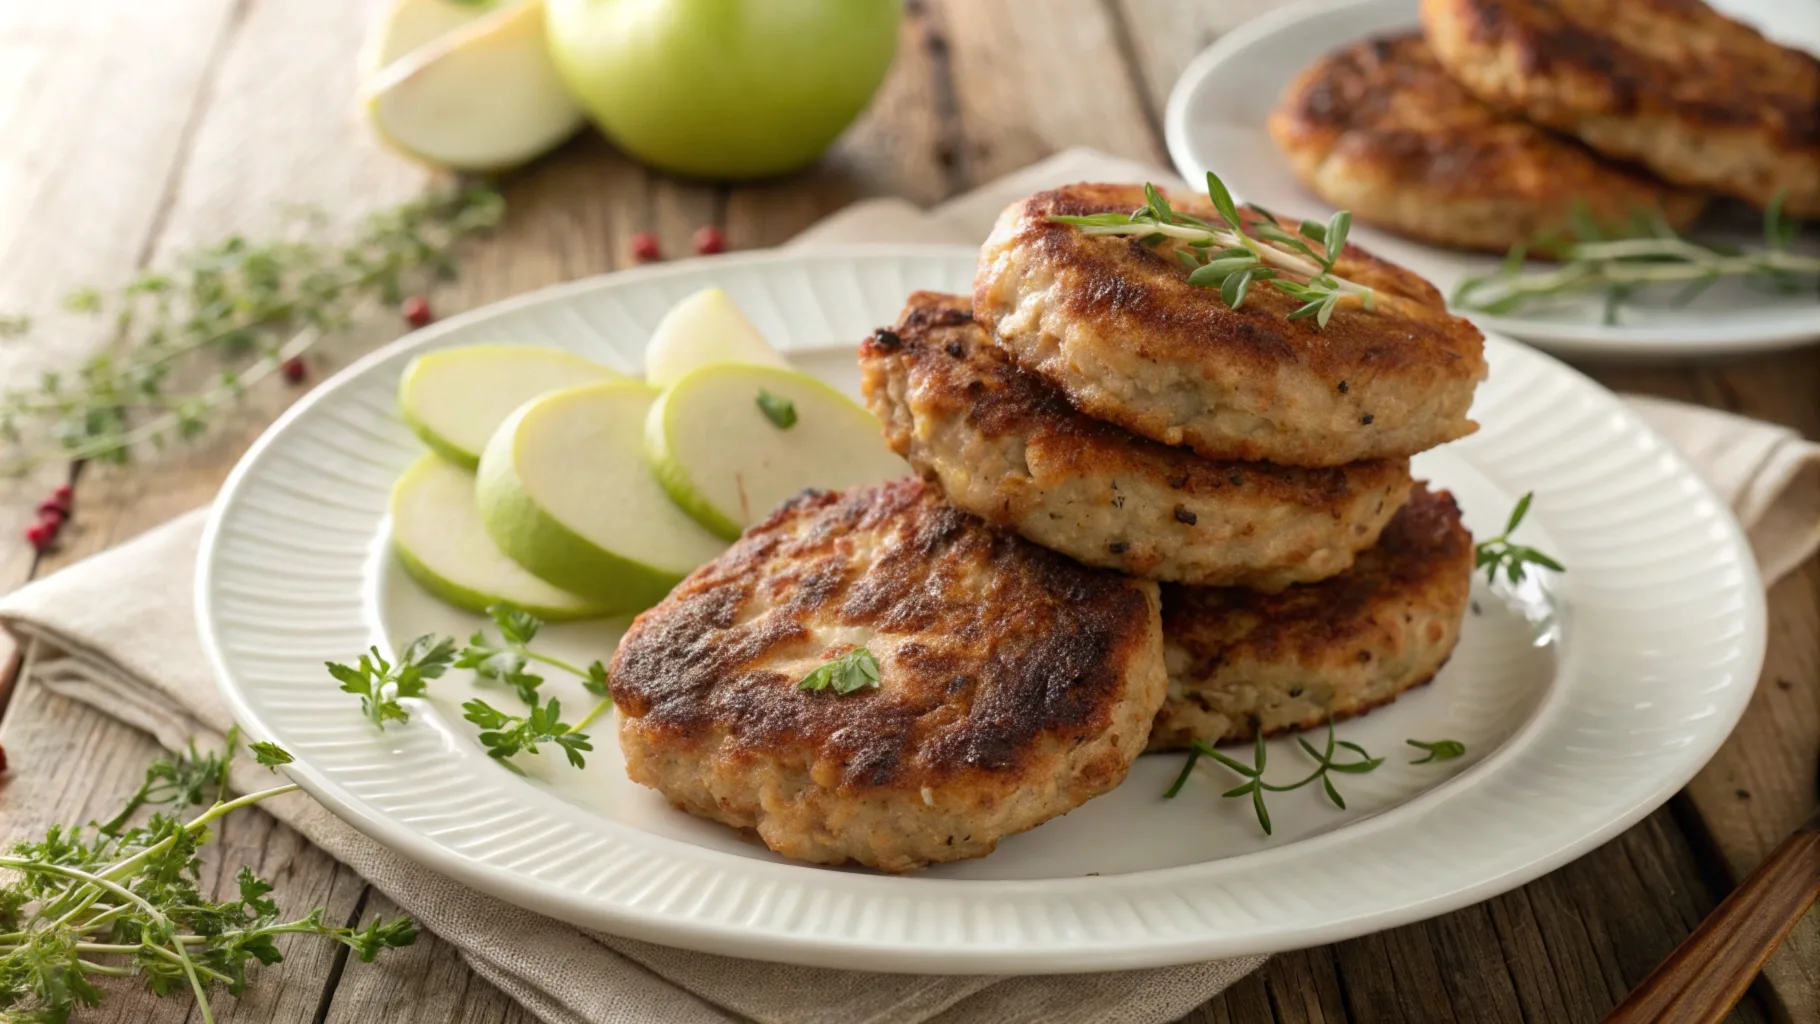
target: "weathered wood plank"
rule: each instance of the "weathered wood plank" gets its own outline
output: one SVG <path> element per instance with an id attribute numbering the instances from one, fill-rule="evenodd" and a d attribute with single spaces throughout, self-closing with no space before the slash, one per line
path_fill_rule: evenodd
<path id="1" fill-rule="evenodd" d="M 127 0 L 74 0 L 59 4 L 0 4 L 0 39 L 5 41 L 5 58 L 0 60 L 0 125 L 6 126 L 7 144 L 0 148 L 0 313 L 31 315 L 37 326 L 27 339 L 0 342 L 0 379 L 8 388 L 25 386 L 45 370 L 68 365 L 106 341 L 104 328 L 61 312 L 59 299 L 71 289 L 124 276 L 139 263 L 161 218 L 208 74 L 232 25 L 235 0 L 177 0 L 152 6 Z M 0 480 L 0 588 L 11 589 L 28 577 L 36 556 L 21 536 L 46 492 L 67 477 L 67 467 L 53 462 L 19 480 Z M 0 666 L 11 656 L 11 641 L 0 636 Z M 0 708 L 9 681 L 0 669 Z"/>
<path id="2" fill-rule="evenodd" d="M 1076 145 L 1094 146 L 1127 158 L 1161 162 L 1164 154 L 1151 126 L 1145 103 L 1121 54 L 1119 25 L 1099 0 L 1073 0 L 1044 4 L 1040 12 L 1013 0 L 931 0 L 945 34 L 959 123 L 964 133 L 958 162 L 968 183 L 982 183 L 1022 167 L 1057 150 Z"/>
<path id="3" fill-rule="evenodd" d="M 451 945 L 426 933 L 410 948 L 389 952 L 385 958 L 368 965 L 350 956 L 326 1010 L 325 1024 L 364 1024 L 373 1020 L 397 1024 L 531 1024 L 537 1019 L 470 969 Z M 378 914 L 391 919 L 402 912 L 381 893 L 370 891 L 362 920 Z"/>

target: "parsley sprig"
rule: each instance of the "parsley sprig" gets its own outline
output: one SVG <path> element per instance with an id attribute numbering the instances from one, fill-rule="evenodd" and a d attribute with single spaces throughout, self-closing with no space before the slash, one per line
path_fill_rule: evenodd
<path id="1" fill-rule="evenodd" d="M 810 671 L 797 684 L 799 689 L 817 692 L 832 689 L 837 696 L 845 696 L 863 689 L 880 687 L 880 666 L 875 656 L 864 647 L 859 647 L 837 658 L 823 663 Z"/>
<path id="2" fill-rule="evenodd" d="M 386 661 L 375 645 L 354 664 L 325 663 L 330 675 L 340 682 L 342 691 L 359 694 L 363 711 L 377 728 L 383 729 L 388 721 L 406 722 L 409 718 L 409 712 L 398 702 L 402 699 L 421 697 L 427 692 L 427 682 L 442 676 L 454 659 L 455 646 L 452 639 L 424 635 L 415 639 L 400 653 L 396 664 Z"/>
<path id="3" fill-rule="evenodd" d="M 1497 272 L 1462 279 L 1451 298 L 1457 308 L 1496 315 L 1514 312 L 1533 304 L 1589 296 L 1603 296 L 1603 322 L 1617 324 L 1622 308 L 1653 287 L 1680 286 L 1668 301 L 1671 307 L 1685 306 L 1722 278 L 1737 278 L 1769 292 L 1787 294 L 1814 290 L 1820 283 L 1820 257 L 1791 251 L 1799 225 L 1783 215 L 1780 195 L 1765 209 L 1761 249 L 1696 241 L 1679 234 L 1660 217 L 1639 217 L 1617 231 L 1601 225 L 1583 206 L 1574 211 L 1564 232 L 1511 250 Z M 1528 271 L 1525 260 L 1532 250 L 1559 262 L 1546 270 Z"/>
<path id="4" fill-rule="evenodd" d="M 1258 217 L 1247 225 L 1224 182 L 1209 171 L 1206 190 L 1224 225 L 1216 225 L 1174 210 L 1165 196 L 1151 184 L 1144 185 L 1146 205 L 1129 213 L 1108 212 L 1083 216 L 1053 215 L 1048 219 L 1077 227 L 1086 235 L 1134 236 L 1153 248 L 1173 239 L 1184 244 L 1174 248 L 1175 257 L 1188 271 L 1189 284 L 1217 290 L 1225 303 L 1234 309 L 1241 308 L 1252 284 L 1264 283 L 1303 303 L 1288 315 L 1293 320 L 1313 317 L 1322 329 L 1342 304 L 1372 310 L 1375 298 L 1372 289 L 1337 276 L 1333 270 L 1343 250 L 1352 220 L 1349 211 L 1337 211 L 1325 225 L 1304 219 L 1294 235 L 1283 229 L 1277 216 L 1254 204 L 1246 205 Z"/>
<path id="5" fill-rule="evenodd" d="M 136 449 L 196 438 L 245 391 L 330 336 L 351 326 L 358 312 L 376 302 L 394 303 L 424 280 L 454 273 L 454 248 L 463 237 L 497 224 L 504 204 L 498 193 L 480 186 L 439 192 L 371 215 L 346 241 L 325 242 L 300 229 L 272 241 L 255 242 L 239 236 L 182 255 L 172 267 L 145 271 L 110 296 L 89 288 L 64 297 L 65 310 L 106 323 L 116 342 L 72 371 L 44 373 L 37 381 L 0 391 L 0 472 L 19 474 L 50 458 L 124 463 Z M 34 327 L 27 316 L 0 316 L 0 338 L 28 335 Z"/>
<path id="6" fill-rule="evenodd" d="M 269 895 L 274 887 L 245 866 L 236 875 L 236 895 L 224 901 L 211 900 L 200 890 L 200 849 L 213 836 L 208 825 L 233 811 L 298 789 L 291 783 L 230 799 L 224 789 L 239 736 L 231 731 L 225 752 L 203 754 L 194 749 L 155 762 L 121 814 L 89 828 L 52 826 L 39 841 L 20 842 L 0 858 L 0 1020 L 62 1022 L 77 1008 L 99 1006 L 107 993 L 93 981 L 99 977 L 137 977 L 158 997 L 192 992 L 203 1024 L 213 1024 L 209 991 L 218 985 L 237 995 L 245 990 L 249 969 L 283 959 L 275 938 L 287 934 L 310 934 L 344 944 L 367 962 L 386 949 L 410 945 L 418 933 L 409 918 L 372 920 L 364 929 L 328 925 L 320 909 L 287 921 Z M 290 761 L 290 755 L 271 743 L 253 744 L 258 762 L 272 768 Z M 137 811 L 154 805 L 163 807 L 141 824 L 129 825 Z M 206 809 L 186 821 L 179 816 L 207 801 Z"/>
<path id="7" fill-rule="evenodd" d="M 541 744 L 554 744 L 576 768 L 585 767 L 584 753 L 594 749 L 584 729 L 612 707 L 606 666 L 597 659 L 584 668 L 530 648 L 543 624 L 535 615 L 508 603 L 496 603 L 486 610 L 500 636 L 497 641 L 489 639 L 484 629 L 475 631 L 458 653 L 454 638 L 422 635 L 405 647 L 396 665 L 387 662 L 375 646 L 354 665 L 328 663 L 329 672 L 342 683 L 342 690 L 360 695 L 364 713 L 381 730 L 389 721 L 408 722 L 409 713 L 399 700 L 425 695 L 428 682 L 443 675 L 449 667 L 471 669 L 479 678 L 507 685 L 527 706 L 526 714 L 514 715 L 477 698 L 462 704 L 465 719 L 482 728 L 478 738 L 489 755 L 511 770 L 523 773 L 510 759 L 522 753 L 536 754 Z M 543 702 L 538 691 L 545 678 L 528 670 L 533 662 L 575 675 L 599 702 L 576 723 L 562 722 L 560 701 L 553 697 Z"/>
<path id="8" fill-rule="evenodd" d="M 1487 581 L 1495 583 L 1501 569 L 1511 584 L 1518 584 L 1526 578 L 1528 567 L 1534 565 L 1557 572 L 1565 572 L 1564 567 L 1553 558 L 1532 547 L 1513 543 L 1509 539 L 1523 520 L 1532 502 L 1533 492 L 1525 494 L 1514 507 L 1503 533 L 1475 545 L 1475 569 L 1485 569 Z"/>

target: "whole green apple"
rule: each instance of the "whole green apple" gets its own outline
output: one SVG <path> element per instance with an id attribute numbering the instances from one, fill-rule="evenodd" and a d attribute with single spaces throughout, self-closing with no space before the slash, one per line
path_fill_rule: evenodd
<path id="1" fill-rule="evenodd" d="M 709 178 L 746 178 L 778 174 L 813 162 L 860 112 L 882 80 L 895 54 L 902 0 L 547 0 L 547 24 L 552 55 L 561 76 L 605 133 L 634 157 L 668 171 Z"/>

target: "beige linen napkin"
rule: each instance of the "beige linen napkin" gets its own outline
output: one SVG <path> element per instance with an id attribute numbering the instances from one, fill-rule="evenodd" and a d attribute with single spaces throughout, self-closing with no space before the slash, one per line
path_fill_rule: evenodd
<path id="1" fill-rule="evenodd" d="M 300 794 L 270 805 L 274 813 L 373 883 L 426 927 L 459 948 L 475 970 L 551 1024 L 612 1024 L 655 1021 L 718 1024 L 743 1017 L 770 1024 L 899 1024 L 903 1022 L 1160 1022 L 1176 1019 L 1262 962 L 1248 957 L 1170 969 L 1073 976 L 1004 978 L 882 975 L 783 966 L 688 952 L 580 930 L 465 889 L 375 844 Z M 139 726 L 173 749 L 190 738 L 216 745 L 232 722 L 198 646 L 190 594 L 204 512 L 199 509 L 137 539 L 0 599 L 0 623 L 35 650 L 33 681 Z M 1697 464 L 1749 527 L 1767 580 L 1793 569 L 1820 541 L 1820 448 L 1779 427 L 1653 400 L 1638 408 Z M 1071 151 L 928 212 L 888 199 L 859 205 L 810 230 L 798 244 L 869 240 L 978 241 L 1004 202 L 1047 184 L 1086 179 L 1168 179 L 1168 175 L 1086 151 Z M 257 788 L 264 773 L 254 768 L 235 781 L 242 788 Z"/>

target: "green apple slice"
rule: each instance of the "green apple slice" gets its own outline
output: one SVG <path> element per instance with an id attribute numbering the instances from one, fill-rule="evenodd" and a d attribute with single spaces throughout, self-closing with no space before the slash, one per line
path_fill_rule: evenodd
<path id="1" fill-rule="evenodd" d="M 672 499 L 707 529 L 730 540 L 769 514 L 779 503 L 809 487 L 837 490 L 904 476 L 910 468 L 887 447 L 875 417 L 824 382 L 792 370 L 718 363 L 697 369 L 672 386 L 650 410 L 645 431 L 645 456 Z"/>
<path id="2" fill-rule="evenodd" d="M 415 358 L 400 380 L 399 403 L 404 420 L 428 446 L 450 461 L 471 471 L 477 467 L 482 450 L 502 422 L 517 408 L 533 398 L 546 393 L 585 384 L 624 379 L 621 375 L 572 353 L 558 349 L 501 345 L 477 345 L 430 352 Z"/>
<path id="3" fill-rule="evenodd" d="M 465 3 L 458 0 L 392 0 L 374 22 L 362 53 L 361 64 L 363 72 L 376 72 L 414 50 L 430 43 L 483 16 L 490 5 L 478 3 Z"/>
<path id="4" fill-rule="evenodd" d="M 524 569 L 501 552 L 486 530 L 476 504 L 474 475 L 430 453 L 408 468 L 394 485 L 390 502 L 393 550 L 403 570 L 435 597 L 458 608 L 478 612 L 505 600 L 547 620 L 564 620 L 600 616 L 609 610 L 603 605 L 552 586 Z"/>
<path id="5" fill-rule="evenodd" d="M 744 315 L 721 288 L 707 288 L 678 302 L 661 320 L 646 348 L 646 380 L 656 387 L 669 387 L 700 366 L 721 363 L 741 363 L 788 368 L 787 362 Z"/>
<path id="6" fill-rule="evenodd" d="M 482 521 L 501 550 L 529 571 L 555 585 L 625 612 L 654 605 L 689 572 L 718 555 L 726 545 L 683 513 L 669 498 L 644 461 L 641 440 L 643 423 L 659 392 L 642 384 L 628 381 L 584 386 L 543 395 L 515 411 L 494 435 L 481 456 L 476 492 Z"/>
<path id="7" fill-rule="evenodd" d="M 583 113 L 560 80 L 546 47 L 543 0 L 517 0 L 453 29 L 371 73 L 363 86 L 363 103 L 379 136 L 409 156 L 452 169 L 482 172 L 502 170 L 524 163 L 560 143 L 583 125 Z"/>

